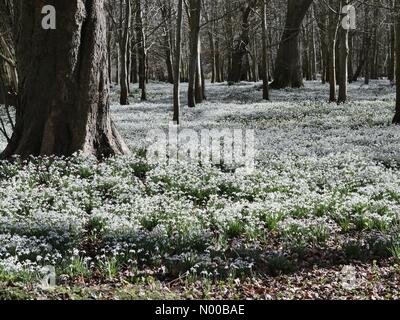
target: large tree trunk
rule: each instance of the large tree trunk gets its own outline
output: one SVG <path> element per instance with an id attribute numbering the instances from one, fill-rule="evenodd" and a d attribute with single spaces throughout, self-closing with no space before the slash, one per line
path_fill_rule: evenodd
<path id="1" fill-rule="evenodd" d="M 9 158 L 13 155 L 24 157 L 46 155 L 69 156 L 78 151 L 94 155 L 98 157 L 116 154 L 129 153 L 128 149 L 120 137 L 110 117 L 106 44 L 106 24 L 102 0 L 68 0 L 55 0 L 47 2 L 57 7 L 57 30 L 44 30 L 41 25 L 41 12 L 43 4 L 39 1 L 25 0 L 21 4 L 20 34 L 17 53 L 20 79 L 19 88 L 19 99 L 20 111 L 17 115 L 16 127 L 11 140 L 1 158 Z"/>
<path id="2" fill-rule="evenodd" d="M 251 0 L 246 0 L 241 10 L 242 12 L 242 20 L 241 35 L 235 41 L 232 56 L 231 68 L 228 77 L 228 82 L 232 83 L 236 83 L 241 81 L 244 70 L 243 66 L 244 58 L 248 53 L 248 46 L 250 41 L 249 34 L 250 30 L 249 18 L 252 11 L 257 1 Z"/>
<path id="3" fill-rule="evenodd" d="M 396 56 L 396 112 L 393 121 L 394 124 L 400 124 L 400 0 L 395 0 L 395 15 L 396 13 L 395 22 L 395 36 Z"/>
<path id="4" fill-rule="evenodd" d="M 301 62 L 301 54 L 299 38 L 302 23 L 308 10 L 314 0 L 288 0 L 288 8 L 285 28 L 282 37 L 277 56 L 275 65 L 274 80 L 270 87 L 275 89 L 279 89 L 287 87 L 297 88 L 303 86 L 303 78 Z"/>

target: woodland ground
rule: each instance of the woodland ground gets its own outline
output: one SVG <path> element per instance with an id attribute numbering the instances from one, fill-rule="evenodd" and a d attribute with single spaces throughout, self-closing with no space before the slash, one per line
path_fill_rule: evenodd
<path id="1" fill-rule="evenodd" d="M 327 104 L 328 87 L 315 82 L 307 82 L 304 89 L 272 91 L 272 102 L 261 101 L 260 84 L 246 83 L 229 87 L 225 84 L 207 85 L 207 101 L 193 110 L 183 108 L 182 128 L 239 128 L 256 130 L 256 168 L 251 174 L 223 166 L 208 166 L 183 162 L 173 166 L 149 164 L 145 157 L 146 137 L 150 129 L 167 129 L 171 118 L 171 86 L 152 82 L 149 86 L 149 102 L 140 103 L 138 89 L 133 90 L 130 107 L 112 106 L 113 118 L 134 153 L 131 157 L 117 157 L 101 163 L 79 155 L 70 159 L 34 159 L 27 164 L 20 161 L 0 164 L 0 298 L 118 299 L 181 298 L 342 299 L 400 299 L 400 129 L 390 124 L 394 113 L 395 89 L 382 79 L 364 87 L 361 82 L 353 83 L 349 89 L 350 102 L 344 105 Z M 39 286 L 43 266 L 56 266 L 57 287 L 48 291 Z M 117 101 L 117 89 L 112 98 Z"/>

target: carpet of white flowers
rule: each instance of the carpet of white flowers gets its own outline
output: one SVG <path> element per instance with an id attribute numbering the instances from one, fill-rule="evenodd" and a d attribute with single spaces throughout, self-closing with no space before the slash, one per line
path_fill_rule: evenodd
<path id="1" fill-rule="evenodd" d="M 146 136 L 150 129 L 167 129 L 171 118 L 171 86 L 152 83 L 149 88 L 149 102 L 139 102 L 137 89 L 133 90 L 130 107 L 112 106 L 113 118 L 133 152 L 132 156 L 111 158 L 101 162 L 82 155 L 67 159 L 32 159 L 28 162 L 18 161 L 0 163 L 0 282 L 34 282 L 40 275 L 44 266 L 56 266 L 57 281 L 64 283 L 76 279 L 107 279 L 124 278 L 128 281 L 149 276 L 169 283 L 178 279 L 257 279 L 272 277 L 273 281 L 286 274 L 295 275 L 314 270 L 335 270 L 335 282 L 343 266 L 367 263 L 392 268 L 400 258 L 400 128 L 390 125 L 394 110 L 395 92 L 388 82 L 381 80 L 366 86 L 354 82 L 350 87 L 350 103 L 341 105 L 326 103 L 327 86 L 308 82 L 304 89 L 272 91 L 272 102 L 262 102 L 259 84 L 247 83 L 230 87 L 225 84 L 208 85 L 208 101 L 194 109 L 183 108 L 182 128 L 239 128 L 256 130 L 256 168 L 253 172 L 187 162 L 170 165 L 149 163 L 146 159 Z M 394 297 L 400 294 L 396 286 L 384 294 Z M 386 271 L 395 280 L 400 269 Z M 280 297 L 270 292 L 260 295 L 264 297 Z"/>

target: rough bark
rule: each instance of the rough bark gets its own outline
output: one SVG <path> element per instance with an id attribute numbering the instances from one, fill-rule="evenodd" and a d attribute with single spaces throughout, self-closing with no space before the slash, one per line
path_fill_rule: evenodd
<path id="1" fill-rule="evenodd" d="M 241 30 L 241 34 L 235 41 L 233 49 L 232 56 L 231 68 L 228 77 L 228 82 L 232 83 L 236 83 L 241 81 L 244 67 L 244 58 L 248 53 L 248 46 L 250 41 L 249 34 L 250 29 L 249 18 L 252 11 L 257 1 L 251 0 L 246 0 L 243 5 L 241 9 L 242 15 Z"/>
<path id="2" fill-rule="evenodd" d="M 78 151 L 94 155 L 98 157 L 129 152 L 110 118 L 106 42 L 106 24 L 102 0 L 55 0 L 47 2 L 56 7 L 57 11 L 64 13 L 57 16 L 57 30 L 44 30 L 41 26 L 41 16 L 42 2 L 29 0 L 21 2 L 21 29 L 17 48 L 18 68 L 20 77 L 19 90 L 19 99 L 20 111 L 17 115 L 16 127 L 10 142 L 1 157 L 10 158 L 13 154 L 23 157 L 47 155 L 69 156 Z"/>
<path id="3" fill-rule="evenodd" d="M 274 80 L 270 87 L 275 89 L 279 89 L 287 87 L 297 88 L 303 86 L 303 79 L 301 61 L 301 54 L 299 38 L 302 23 L 308 10 L 313 2 L 313 0 L 288 0 L 286 24 L 278 51 L 275 65 Z"/>

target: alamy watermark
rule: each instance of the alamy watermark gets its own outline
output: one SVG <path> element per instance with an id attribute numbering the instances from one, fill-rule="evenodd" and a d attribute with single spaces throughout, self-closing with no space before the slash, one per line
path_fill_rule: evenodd
<path id="1" fill-rule="evenodd" d="M 361 281 L 357 277 L 357 273 L 355 267 L 351 266 L 344 266 L 341 271 L 341 284 L 343 289 L 351 291 L 356 289 L 361 285 Z"/>
<path id="2" fill-rule="evenodd" d="M 254 130 L 232 129 L 225 128 L 219 129 L 182 129 L 172 121 L 169 125 L 168 130 L 156 129 L 149 131 L 147 135 L 147 140 L 149 143 L 147 150 L 147 161 L 152 162 L 165 163 L 171 165 L 175 164 L 182 160 L 198 162 L 205 164 L 223 165 L 239 167 L 244 167 L 249 170 L 254 169 L 255 163 L 255 134 Z"/>
<path id="3" fill-rule="evenodd" d="M 352 5 L 347 5 L 342 7 L 341 13 L 346 16 L 344 16 L 341 21 L 342 28 L 346 30 L 355 30 L 356 28 L 356 8 Z"/>
<path id="4" fill-rule="evenodd" d="M 341 23 L 342 27 L 346 30 L 356 30 L 356 8 L 352 5 L 346 5 L 342 7 L 341 12 L 342 15 L 346 15 L 342 18 Z M 46 5 L 42 8 L 41 12 L 44 16 L 41 24 L 44 30 L 56 30 L 56 8 L 52 5 Z"/>
<path id="5" fill-rule="evenodd" d="M 41 272 L 43 276 L 42 277 L 40 280 L 39 287 L 44 290 L 51 289 L 55 287 L 56 287 L 56 274 L 55 267 L 53 266 L 46 266 L 42 268 Z"/>
<path id="6" fill-rule="evenodd" d="M 43 29 L 46 30 L 50 30 L 48 29 L 55 30 L 56 28 L 56 10 L 54 6 L 50 5 L 47 5 L 42 8 L 41 13 L 45 16 L 42 18 L 42 22 L 41 24 Z"/>

